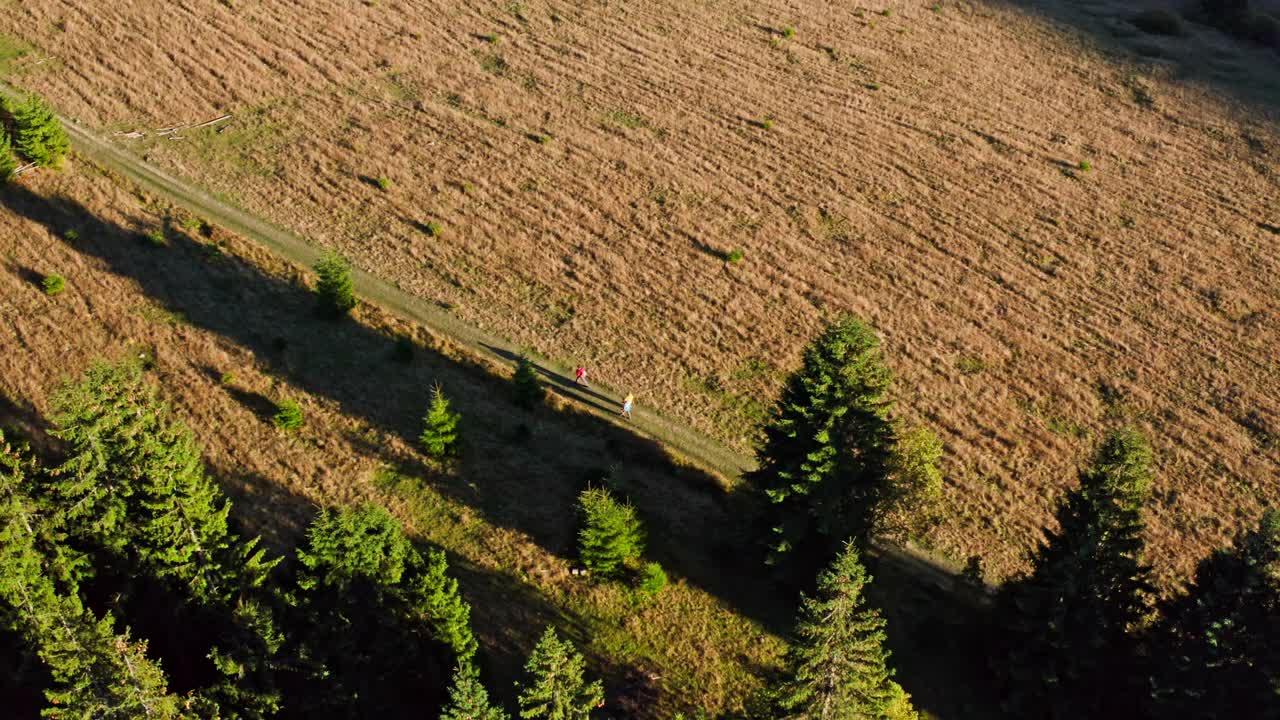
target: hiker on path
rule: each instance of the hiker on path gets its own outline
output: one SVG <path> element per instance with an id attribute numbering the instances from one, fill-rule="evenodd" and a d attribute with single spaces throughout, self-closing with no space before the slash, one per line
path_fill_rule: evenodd
<path id="1" fill-rule="evenodd" d="M 587 377 L 587 369 L 583 366 L 577 366 L 575 373 L 575 384 L 588 385 Z"/>
<path id="2" fill-rule="evenodd" d="M 632 409 L 634 398 L 634 394 L 628 393 L 625 398 L 623 404 L 622 409 L 620 414 L 628 419 L 632 419 Z"/>

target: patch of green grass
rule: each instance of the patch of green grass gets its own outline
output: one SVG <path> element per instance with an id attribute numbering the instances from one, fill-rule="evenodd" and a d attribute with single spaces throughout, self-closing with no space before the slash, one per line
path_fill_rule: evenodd
<path id="1" fill-rule="evenodd" d="M 222 386 L 232 386 L 236 384 L 237 378 L 233 372 L 228 371 L 223 373 L 220 377 L 219 381 Z"/>
<path id="2" fill-rule="evenodd" d="M 496 53 L 479 53 L 478 58 L 482 70 L 499 77 L 506 75 L 510 68 L 509 64 L 504 57 Z"/>
<path id="3" fill-rule="evenodd" d="M 480 39 L 485 42 L 491 44 L 497 44 L 500 40 L 499 36 L 494 33 L 480 35 Z"/>
<path id="4" fill-rule="evenodd" d="M 301 407 L 294 399 L 284 398 L 276 404 L 276 411 L 271 420 L 276 427 L 288 432 L 292 432 L 301 429 L 305 423 L 305 418 Z"/>
<path id="5" fill-rule="evenodd" d="M 52 297 L 62 293 L 65 288 L 66 282 L 64 277 L 55 273 L 44 276 L 41 282 L 41 287 L 46 295 Z"/>
<path id="6" fill-rule="evenodd" d="M 430 237 L 439 237 L 441 234 L 443 229 L 441 223 L 435 221 L 431 221 L 426 223 L 422 224 L 422 231 Z"/>
<path id="7" fill-rule="evenodd" d="M 526 137 L 537 144 L 542 145 L 548 144 L 551 140 L 549 135 L 532 132 L 526 133 Z"/>
<path id="8" fill-rule="evenodd" d="M 32 48 L 20 39 L 0 32 L 0 75 L 10 74 L 14 71 L 14 67 L 19 61 L 30 53 Z"/>
<path id="9" fill-rule="evenodd" d="M 168 245 L 168 240 L 165 232 L 163 228 L 154 228 L 144 233 L 143 237 L 148 244 L 157 247 L 164 247 Z"/>
<path id="10" fill-rule="evenodd" d="M 1078 167 L 1080 171 L 1085 172 L 1089 172 L 1092 168 L 1091 162 L 1087 160 L 1083 160 L 1079 162 Z"/>
<path id="11" fill-rule="evenodd" d="M 135 312 L 144 319 L 155 324 L 168 325 L 189 325 L 191 321 L 182 313 L 177 311 L 173 311 L 154 305 L 143 305 L 136 308 Z"/>
<path id="12" fill-rule="evenodd" d="M 72 243 L 77 242 L 80 238 L 80 234 L 78 230 L 74 229 L 67 229 L 63 234 L 63 238 L 67 241 Z"/>
<path id="13" fill-rule="evenodd" d="M 886 8 L 881 10 L 879 14 L 884 17 L 890 17 L 892 14 L 892 8 Z"/>
<path id="14" fill-rule="evenodd" d="M 989 367 L 987 363 L 980 358 L 973 356 L 962 356 L 956 360 L 955 366 L 962 374 L 969 375 L 977 374 L 986 371 Z"/>
<path id="15" fill-rule="evenodd" d="M 648 125 L 647 121 L 640 115 L 633 112 L 622 110 L 616 110 L 609 112 L 606 116 L 606 120 L 611 123 L 617 125 L 630 129 L 642 128 Z"/>
<path id="16" fill-rule="evenodd" d="M 733 249 L 726 254 L 725 261 L 730 264 L 736 264 L 740 262 L 744 259 L 744 252 L 740 249 Z"/>
<path id="17" fill-rule="evenodd" d="M 781 30 L 781 34 L 784 38 L 789 39 L 793 38 L 796 34 L 796 29 L 791 26 L 784 26 Z"/>
<path id="18" fill-rule="evenodd" d="M 379 189 L 385 192 L 389 190 L 391 186 L 391 182 L 389 178 L 385 176 L 380 176 L 375 179 L 375 183 Z"/>

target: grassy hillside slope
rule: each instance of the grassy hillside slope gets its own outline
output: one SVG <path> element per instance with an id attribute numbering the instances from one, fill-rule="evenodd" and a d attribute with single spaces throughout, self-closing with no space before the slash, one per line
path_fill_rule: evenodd
<path id="1" fill-rule="evenodd" d="M 189 1 L 158 12 L 142 3 L 80 4 L 34 0 L 3 14 L 0 30 L 31 51 L 4 61 L 17 82 L 46 94 L 62 110 L 177 173 L 196 180 L 476 323 L 566 362 L 587 362 L 596 376 L 740 448 L 806 338 L 838 310 L 855 310 L 881 328 L 910 418 L 933 425 L 947 442 L 950 518 L 929 540 L 956 558 L 980 553 L 997 578 L 1018 568 L 1084 449 L 1106 424 L 1131 420 L 1151 431 L 1162 466 L 1149 540 L 1171 580 L 1272 498 L 1280 469 L 1279 260 L 1280 139 L 1266 94 L 1278 87 L 1272 55 L 1218 42 L 1208 29 L 1175 39 L 1147 38 L 1126 25 L 1121 4 L 1081 4 L 1072 24 L 1054 24 L 1065 4 L 894 2 L 856 7 L 817 2 L 486 3 L 381 1 L 342 8 L 313 0 Z M 1205 71 L 1186 80 L 1175 60 L 1184 45 L 1206 60 Z"/>

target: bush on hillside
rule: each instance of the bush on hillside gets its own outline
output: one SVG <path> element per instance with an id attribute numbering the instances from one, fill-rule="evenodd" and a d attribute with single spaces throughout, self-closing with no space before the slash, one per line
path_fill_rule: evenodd
<path id="1" fill-rule="evenodd" d="M 295 401 L 291 399 L 284 399 L 277 404 L 277 411 L 272 419 L 274 425 L 282 430 L 293 431 L 300 429 L 305 423 L 304 415 L 301 406 Z"/>
<path id="2" fill-rule="evenodd" d="M 43 278 L 41 284 L 43 290 L 46 295 L 51 297 L 59 294 L 65 289 L 65 278 L 57 274 L 50 274 Z"/>

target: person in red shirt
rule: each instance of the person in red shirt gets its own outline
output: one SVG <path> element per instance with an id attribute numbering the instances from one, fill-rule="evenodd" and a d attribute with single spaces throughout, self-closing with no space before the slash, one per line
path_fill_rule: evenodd
<path id="1" fill-rule="evenodd" d="M 575 384 L 590 385 L 587 381 L 587 372 L 585 366 L 577 366 L 575 373 Z"/>

